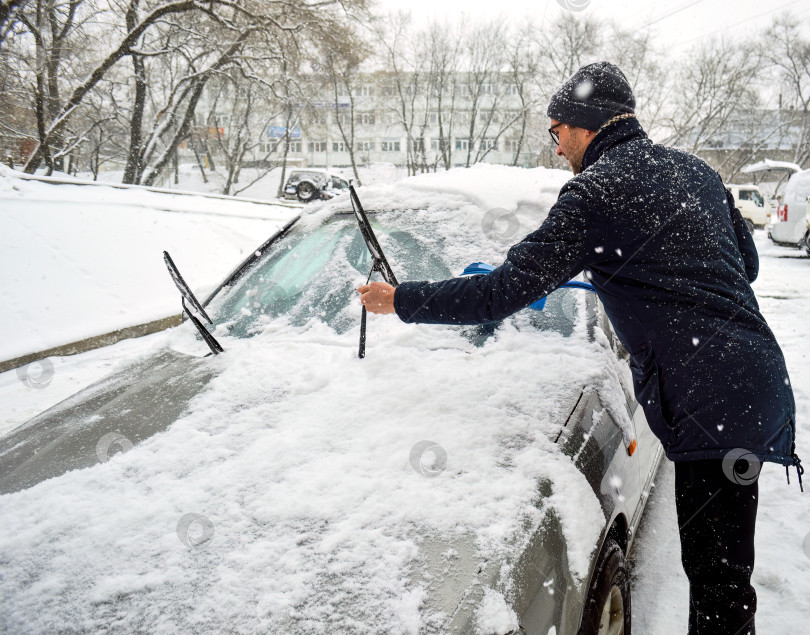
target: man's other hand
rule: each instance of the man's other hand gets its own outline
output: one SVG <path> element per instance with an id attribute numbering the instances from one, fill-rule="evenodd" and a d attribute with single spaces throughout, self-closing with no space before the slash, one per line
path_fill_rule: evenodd
<path id="1" fill-rule="evenodd" d="M 361 286 L 356 289 L 360 295 L 360 300 L 363 305 L 369 312 L 377 314 L 390 314 L 395 312 L 394 305 L 394 299 L 395 287 L 385 282 L 372 282 L 369 284 Z"/>

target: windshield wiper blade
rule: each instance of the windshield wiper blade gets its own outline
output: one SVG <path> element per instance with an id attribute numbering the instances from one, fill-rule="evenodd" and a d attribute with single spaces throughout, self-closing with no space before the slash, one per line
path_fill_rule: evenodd
<path id="1" fill-rule="evenodd" d="M 163 251 L 164 261 L 171 276 L 176 286 L 181 294 L 181 302 L 184 312 L 195 326 L 199 333 L 214 355 L 224 352 L 224 350 L 220 344 L 191 311 L 187 305 L 186 300 L 208 323 L 213 325 L 213 322 L 195 296 L 181 275 L 177 267 L 167 251 Z"/>
<path id="2" fill-rule="evenodd" d="M 368 276 L 366 284 L 370 281 L 371 277 L 375 271 L 379 272 L 387 283 L 395 287 L 399 284 L 378 242 L 353 186 L 349 184 L 349 190 L 352 207 L 365 243 L 372 258 L 372 268 Z M 358 355 L 361 359 L 365 357 L 367 310 L 363 305 L 361 316 L 359 351 Z"/>

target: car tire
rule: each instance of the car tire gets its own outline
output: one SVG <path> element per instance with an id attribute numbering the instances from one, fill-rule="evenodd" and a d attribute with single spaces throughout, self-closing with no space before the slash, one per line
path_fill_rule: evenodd
<path id="1" fill-rule="evenodd" d="M 589 589 L 579 635 L 631 635 L 631 607 L 630 580 L 624 553 L 615 538 L 608 538 L 603 547 L 598 560 Z"/>
<path id="2" fill-rule="evenodd" d="M 753 236 L 755 227 L 753 222 L 749 219 L 744 219 L 750 234 Z"/>
<path id="3" fill-rule="evenodd" d="M 296 194 L 298 199 L 303 202 L 308 202 L 312 200 L 315 196 L 316 192 L 314 185 L 306 181 L 302 181 L 304 182 L 299 183 L 296 190 Z"/>

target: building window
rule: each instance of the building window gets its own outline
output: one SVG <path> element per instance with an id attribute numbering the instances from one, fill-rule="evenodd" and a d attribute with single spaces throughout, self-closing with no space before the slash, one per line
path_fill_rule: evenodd
<path id="1" fill-rule="evenodd" d="M 497 140 L 492 138 L 482 138 L 480 144 L 480 149 L 485 151 L 486 150 L 497 150 L 498 148 L 497 144 Z"/>
<path id="2" fill-rule="evenodd" d="M 386 140 L 381 142 L 382 148 L 381 148 L 383 152 L 400 152 L 400 140 Z"/>
<path id="3" fill-rule="evenodd" d="M 374 141 L 360 141 L 356 143 L 356 151 L 365 152 L 369 152 L 374 151 Z"/>
<path id="4" fill-rule="evenodd" d="M 288 152 L 297 153 L 302 153 L 302 141 L 290 141 L 287 145 Z"/>
<path id="5" fill-rule="evenodd" d="M 505 95 L 515 95 L 515 96 L 519 95 L 519 89 L 518 85 L 514 84 L 505 84 L 503 87 L 503 91 Z"/>
<path id="6" fill-rule="evenodd" d="M 364 85 L 358 87 L 356 91 L 356 95 L 365 97 L 366 96 L 374 96 L 374 87 L 371 85 Z"/>
<path id="7" fill-rule="evenodd" d="M 430 124 L 437 124 L 438 122 L 438 113 L 436 112 L 430 112 L 427 117 Z"/>
<path id="8" fill-rule="evenodd" d="M 420 153 L 424 152 L 425 145 L 423 137 L 418 139 L 411 139 L 410 146 L 412 152 L 416 153 Z"/>
<path id="9" fill-rule="evenodd" d="M 317 141 L 315 142 L 309 142 L 308 146 L 310 153 L 317 152 L 326 152 L 327 148 L 327 141 Z"/>
<path id="10" fill-rule="evenodd" d="M 332 147 L 333 145 L 333 152 L 344 152 L 345 150 L 345 146 L 344 142 L 340 141 L 342 142 L 333 142 Z"/>
<path id="11" fill-rule="evenodd" d="M 468 150 L 468 140 L 466 139 L 457 139 L 455 143 L 455 149 L 461 151 L 459 150 L 464 150 L 464 151 Z"/>
<path id="12" fill-rule="evenodd" d="M 358 113 L 358 123 L 362 125 L 375 125 L 375 115 L 372 111 L 372 113 Z"/>
<path id="13" fill-rule="evenodd" d="M 504 142 L 506 152 L 507 151 L 513 153 L 518 151 L 518 140 L 513 139 L 509 139 Z"/>

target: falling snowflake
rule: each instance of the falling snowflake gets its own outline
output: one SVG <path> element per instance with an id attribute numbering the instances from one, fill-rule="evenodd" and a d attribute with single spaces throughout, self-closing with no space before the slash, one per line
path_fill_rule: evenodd
<path id="1" fill-rule="evenodd" d="M 586 79 L 578 84 L 575 89 L 574 93 L 577 99 L 581 100 L 585 100 L 589 98 L 593 92 L 594 86 L 591 80 Z"/>

